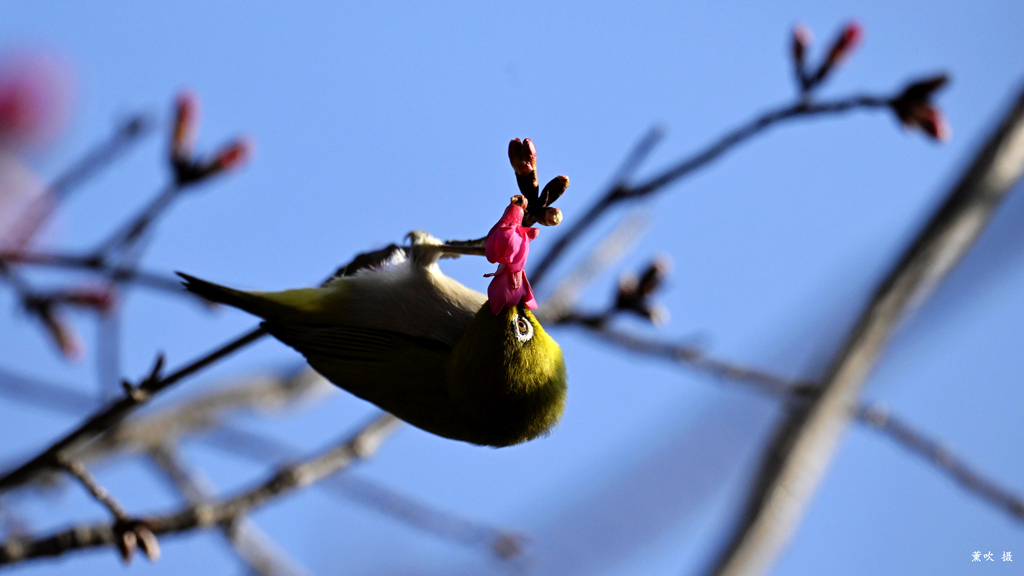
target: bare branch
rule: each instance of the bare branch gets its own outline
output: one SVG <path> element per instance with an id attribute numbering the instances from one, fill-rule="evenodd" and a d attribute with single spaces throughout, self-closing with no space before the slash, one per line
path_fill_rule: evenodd
<path id="1" fill-rule="evenodd" d="M 264 576 L 279 576 L 309 574 L 307 570 L 291 558 L 252 522 L 241 515 L 221 526 L 221 530 L 228 542 L 244 562 L 257 574 Z M 182 462 L 173 445 L 166 444 L 153 448 L 150 452 L 151 459 L 159 469 L 175 486 L 191 505 L 200 505 L 212 499 L 214 492 L 209 482 L 199 471 L 190 469 Z"/>
<path id="2" fill-rule="evenodd" d="M 859 391 L 896 326 L 956 264 L 983 229 L 1002 198 L 1018 180 L 1024 167 L 1024 92 L 949 196 L 877 289 L 839 354 L 835 357 L 819 394 L 810 404 L 792 406 L 769 445 L 741 523 L 712 572 L 717 575 L 761 574 L 767 571 L 790 538 L 829 463 L 848 422 L 856 415 Z"/>
<path id="3" fill-rule="evenodd" d="M 931 464 L 966 490 L 1010 514 L 1015 520 L 1024 521 L 1024 499 L 974 469 L 966 462 L 923 432 L 915 429 L 880 406 L 861 404 L 855 416 L 858 421 Z M 792 381 L 764 371 L 709 357 L 696 347 L 653 341 L 602 325 L 597 325 L 581 322 L 594 335 L 611 344 L 637 353 L 661 358 L 681 366 L 722 379 L 747 385 L 763 393 L 795 403 L 808 401 L 817 389 L 816 383 Z"/>
<path id="4" fill-rule="evenodd" d="M 110 511 L 110 512 L 118 522 L 128 522 L 130 519 L 130 515 L 127 511 L 98 481 L 81 463 L 59 458 L 58 462 L 61 467 L 78 480 L 97 501 Z"/>
<path id="5" fill-rule="evenodd" d="M 57 460 L 64 452 L 92 439 L 115 425 L 131 413 L 139 404 L 173 384 L 258 339 L 267 333 L 261 328 L 256 328 L 192 362 L 164 378 L 149 378 L 136 389 L 142 394 L 129 394 L 101 409 L 72 431 L 28 462 L 0 478 L 0 491 L 6 490 L 30 480 L 37 473 L 51 469 L 57 464 Z"/>
<path id="6" fill-rule="evenodd" d="M 560 321 L 574 306 L 593 278 L 623 258 L 648 228 L 648 219 L 640 213 L 631 213 L 600 243 L 595 245 L 588 255 L 567 275 L 546 300 L 542 309 L 538 311 L 538 318 L 543 323 Z"/>
<path id="7" fill-rule="evenodd" d="M 556 260 L 612 206 L 625 201 L 649 196 L 712 162 L 724 153 L 753 136 L 780 122 L 795 118 L 844 113 L 852 110 L 886 108 L 889 104 L 889 98 L 870 96 L 855 96 L 841 100 L 819 103 L 800 102 L 771 110 L 727 133 L 711 144 L 693 155 L 685 158 L 643 183 L 633 186 L 617 180 L 601 197 L 596 200 L 582 217 L 577 218 L 572 226 L 560 236 L 529 275 L 534 286 L 538 286 Z"/>
<path id="8" fill-rule="evenodd" d="M 394 416 L 384 413 L 341 443 L 318 456 L 304 462 L 284 468 L 265 481 L 233 497 L 211 503 L 188 507 L 176 513 L 145 518 L 141 521 L 156 535 L 186 532 L 195 529 L 204 529 L 218 526 L 269 502 L 318 481 L 347 467 L 357 460 L 370 458 L 401 422 Z M 108 524 L 78 526 L 34 541 L 11 539 L 0 546 L 0 565 L 12 564 L 30 559 L 62 555 L 68 551 L 114 544 L 115 526 Z"/>
<path id="9" fill-rule="evenodd" d="M 16 400 L 25 402 L 48 409 L 76 416 L 80 416 L 88 410 L 95 407 L 97 403 L 94 398 L 68 386 L 54 384 L 35 378 L 0 369 L 0 395 Z"/>
<path id="10" fill-rule="evenodd" d="M 78 161 L 58 176 L 49 187 L 50 192 L 63 199 L 73 189 L 78 186 L 101 169 L 107 166 L 127 150 L 131 144 L 137 143 L 142 137 L 152 132 L 155 124 L 150 118 L 142 114 L 136 114 L 120 124 L 108 140 L 97 145 Z"/>
<path id="11" fill-rule="evenodd" d="M 860 406 L 856 416 L 859 421 L 882 433 L 902 447 L 943 471 L 963 488 L 1002 509 L 1019 521 L 1024 521 L 1024 500 L 1019 496 L 1004 488 L 974 469 L 948 449 L 891 414 L 883 406 Z"/>
<path id="12" fill-rule="evenodd" d="M 190 298 L 198 298 L 189 292 L 182 290 L 180 281 L 169 276 L 133 269 L 125 269 L 92 257 L 58 253 L 44 253 L 9 251 L 0 253 L 0 261 L 11 263 L 59 268 L 86 270 L 91 270 L 113 281 L 120 283 L 129 283 Z"/>
<path id="13" fill-rule="evenodd" d="M 485 525 L 443 510 L 439 510 L 389 488 L 363 480 L 350 473 L 343 475 L 335 475 L 324 480 L 320 486 L 346 498 L 353 499 L 378 512 L 439 537 L 457 542 L 470 547 L 483 547 L 505 559 L 511 558 L 523 549 L 522 537 L 510 531 Z M 216 448 L 260 462 L 279 460 L 293 460 L 299 452 L 296 448 L 259 434 L 222 425 L 204 439 L 206 443 Z"/>

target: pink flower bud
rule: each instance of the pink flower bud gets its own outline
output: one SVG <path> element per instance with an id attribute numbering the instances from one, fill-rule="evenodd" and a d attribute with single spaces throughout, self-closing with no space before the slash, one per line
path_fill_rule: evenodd
<path id="1" fill-rule="evenodd" d="M 938 108 L 929 105 L 916 108 L 913 112 L 911 117 L 909 126 L 918 128 L 935 140 L 941 142 L 945 142 L 949 140 L 951 136 L 951 130 L 944 116 Z"/>
<path id="2" fill-rule="evenodd" d="M 255 146 L 253 141 L 247 137 L 243 137 L 235 140 L 217 152 L 211 162 L 211 166 L 218 172 L 238 169 L 246 163 L 254 153 Z"/>
<path id="3" fill-rule="evenodd" d="M 792 30 L 791 55 L 794 62 L 801 71 L 805 63 L 806 52 L 813 40 L 813 36 L 810 29 L 802 23 L 797 23 Z"/>
<path id="4" fill-rule="evenodd" d="M 81 306 L 94 309 L 102 314 L 108 314 L 116 308 L 118 301 L 117 290 L 112 286 L 107 287 L 84 287 L 73 289 L 63 294 L 60 299 L 70 304 Z"/>
<path id="5" fill-rule="evenodd" d="M 951 131 L 941 110 L 931 102 L 932 95 L 949 82 L 948 76 L 942 74 L 911 83 L 899 96 L 889 102 L 890 106 L 901 123 L 906 127 L 912 129 L 918 129 L 937 141 L 944 142 L 950 138 Z"/>
<path id="6" fill-rule="evenodd" d="M 73 361 L 81 360 L 84 355 L 84 344 L 79 334 L 61 317 L 55 313 L 52 306 L 44 306 L 37 309 L 39 316 L 52 339 L 66 359 Z"/>
<path id="7" fill-rule="evenodd" d="M 190 90 L 184 90 L 178 94 L 175 104 L 175 116 L 172 134 L 171 149 L 172 161 L 179 163 L 189 162 L 192 156 L 200 121 L 201 111 L 200 102 L 196 94 Z"/>
<path id="8" fill-rule="evenodd" d="M 863 37 L 863 30 L 859 23 L 855 21 L 850 21 L 844 27 L 840 34 L 836 39 L 830 49 L 827 59 L 828 64 L 830 67 L 840 63 L 850 56 L 860 43 Z"/>
<path id="9" fill-rule="evenodd" d="M 516 174 L 527 174 L 535 170 L 536 166 L 536 148 L 532 142 L 528 137 L 524 142 L 517 138 L 510 141 L 509 148 L 509 156 L 510 162 Z"/>

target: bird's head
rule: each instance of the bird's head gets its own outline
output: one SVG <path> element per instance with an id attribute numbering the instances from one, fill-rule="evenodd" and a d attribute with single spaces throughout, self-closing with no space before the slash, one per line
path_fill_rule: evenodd
<path id="1" fill-rule="evenodd" d="M 534 315 L 522 303 L 506 307 L 496 316 L 485 303 L 475 316 L 451 355 L 448 365 L 449 390 L 456 402 L 494 428 L 494 432 L 507 444 L 523 442 L 544 434 L 557 423 L 564 409 L 567 381 L 565 365 L 560 347 L 546 332 Z"/>

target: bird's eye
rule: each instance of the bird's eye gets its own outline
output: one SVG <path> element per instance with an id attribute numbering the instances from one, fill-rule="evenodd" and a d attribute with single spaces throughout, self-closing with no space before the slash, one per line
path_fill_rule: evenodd
<path id="1" fill-rule="evenodd" d="M 528 342 L 533 336 L 534 329 L 531 322 L 525 317 L 517 314 L 514 320 L 514 329 L 513 331 L 517 339 L 522 343 Z"/>

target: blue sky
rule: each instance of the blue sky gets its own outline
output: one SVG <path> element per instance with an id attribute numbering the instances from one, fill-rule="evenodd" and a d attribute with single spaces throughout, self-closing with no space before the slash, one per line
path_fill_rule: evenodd
<path id="1" fill-rule="evenodd" d="M 878 277 L 947 189 L 1024 79 L 1024 4 L 1011 2 L 818 2 L 510 4 L 266 3 L 4 3 L 0 47 L 37 46 L 64 55 L 77 69 L 79 101 L 70 129 L 51 154 L 36 161 L 40 174 L 52 177 L 132 111 L 152 112 L 165 129 L 173 95 L 184 86 L 196 90 L 204 104 L 199 149 L 211 150 L 240 132 L 256 139 L 258 154 L 245 170 L 199 188 L 166 215 L 143 263 L 147 269 L 189 273 L 245 288 L 275 289 L 314 284 L 353 254 L 399 240 L 411 229 L 425 229 L 442 238 L 479 237 L 494 223 L 516 186 L 505 153 L 509 138 L 530 136 L 538 147 L 541 180 L 566 173 L 572 185 L 558 204 L 569 223 L 602 190 L 633 143 L 653 124 L 665 128 L 666 137 L 639 173 L 650 174 L 767 107 L 789 102 L 795 93 L 785 49 L 790 27 L 800 20 L 816 31 L 815 58 L 846 19 L 857 18 L 866 29 L 862 47 L 822 90 L 822 97 L 892 92 L 908 80 L 945 69 L 954 80 L 938 99 L 952 126 L 953 140 L 942 147 L 903 129 L 884 111 L 796 122 L 774 129 L 642 206 L 651 228 L 624 262 L 596 281 L 582 303 L 597 310 L 607 303 L 619 273 L 641 267 L 653 254 L 670 254 L 675 271 L 662 299 L 673 319 L 660 329 L 622 318 L 622 327 L 660 339 L 701 342 L 712 354 L 793 377 L 816 376 Z M 434 505 L 498 526 L 520 528 L 534 535 L 527 560 L 510 569 L 481 554 L 396 524 L 354 503 L 311 490 L 257 512 L 254 520 L 314 573 L 401 574 L 692 574 L 706 565 L 736 510 L 746 477 L 775 415 L 775 404 L 730 385 L 608 347 L 573 328 L 550 330 L 565 350 L 570 378 L 569 404 L 561 426 L 548 438 L 503 451 L 477 448 L 405 428 L 357 473 Z M 1024 320 L 1023 201 L 1018 189 L 960 268 L 898 333 L 864 393 L 948 444 L 999 482 L 1022 489 L 1020 355 Z M 1013 565 L 998 561 L 1001 551 L 1024 552 L 1021 527 L 885 439 L 855 426 L 850 430 L 794 541 L 774 571 L 780 574 L 1010 573 Z M 252 326 L 252 319 L 231 309 L 212 314 L 180 299 L 133 289 L 126 297 L 123 360 L 126 376 L 142 375 L 159 349 L 178 365 Z M 165 138 L 152 137 L 70 199 L 50 243 L 71 250 L 96 243 L 166 182 Z M 0 290 L 0 366 L 95 392 L 95 366 L 63 364 L 8 290 Z M 255 418 L 241 422 L 310 450 L 324 446 L 373 412 L 371 406 L 341 393 L 306 412 L 268 424 Z M 241 570 L 215 534 L 167 539 L 161 562 L 131 566 L 139 573 Z M 0 401 L 5 460 L 39 449 L 77 420 Z M 266 340 L 184 384 L 168 396 L 179 399 L 229 377 L 298 366 L 302 358 L 281 344 Z M 135 512 L 166 510 L 176 500 L 139 465 L 124 463 L 99 470 L 100 478 Z M 26 507 L 40 531 L 104 514 L 74 488 Z M 191 444 L 185 454 L 225 491 L 261 477 L 264 468 Z M 119 563 L 111 551 L 98 551 L 16 568 L 16 574 L 111 573 Z M 482 291 L 492 265 L 465 258 L 445 265 L 446 273 Z M 561 231 L 547 228 L 533 244 L 533 258 L 544 252 Z M 581 242 L 576 258 L 610 229 L 621 212 Z M 996 551 L 997 563 L 970 566 L 972 551 Z M 85 315 L 75 318 L 89 342 L 94 324 Z M 32 276 L 43 286 L 57 276 Z"/>

